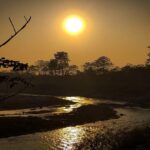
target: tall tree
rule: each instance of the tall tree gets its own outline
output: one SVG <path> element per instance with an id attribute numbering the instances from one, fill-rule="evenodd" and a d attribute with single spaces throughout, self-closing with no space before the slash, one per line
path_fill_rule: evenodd
<path id="1" fill-rule="evenodd" d="M 60 51 L 62 52 L 56 52 L 58 53 L 54 54 L 55 59 L 57 62 L 57 68 L 59 72 L 61 75 L 65 75 L 66 72 L 68 67 L 69 67 L 69 60 L 68 53 L 66 52 Z"/>

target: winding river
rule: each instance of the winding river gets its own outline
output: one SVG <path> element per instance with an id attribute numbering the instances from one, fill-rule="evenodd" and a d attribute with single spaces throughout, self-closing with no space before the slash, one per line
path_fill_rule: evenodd
<path id="1" fill-rule="evenodd" d="M 135 107 L 125 107 L 120 108 L 116 108 L 117 113 L 120 114 L 124 114 L 118 119 L 113 119 L 105 121 L 99 121 L 94 123 L 84 124 L 84 125 L 68 127 L 50 131 L 32 134 L 0 139 L 0 150 L 73 150 L 80 149 L 82 145 L 82 149 L 87 149 L 83 147 L 88 147 L 89 141 L 95 140 L 94 139 L 97 134 L 104 134 L 109 130 L 117 130 L 120 128 L 128 127 L 129 128 L 135 126 L 140 126 L 144 124 L 148 124 L 150 121 L 150 109 L 146 109 Z M 68 113 L 72 111 L 73 109 L 78 108 L 84 105 L 88 105 L 100 103 L 117 104 L 123 105 L 124 103 L 117 102 L 111 101 L 99 100 L 90 98 L 80 97 L 60 97 L 64 100 L 76 102 L 75 104 L 72 104 L 66 107 L 61 107 L 53 108 L 52 112 L 39 114 L 34 113 L 30 113 L 31 116 L 40 115 L 44 117 L 51 114 L 58 113 Z M 27 109 L 25 110 L 5 111 L 1 111 L 0 114 L 3 115 L 14 116 L 22 114 L 23 115 L 27 115 L 29 110 Z M 38 108 L 44 110 L 48 110 L 49 108 L 50 107 L 44 108 Z M 33 112 L 38 111 L 40 110 L 33 110 Z"/>

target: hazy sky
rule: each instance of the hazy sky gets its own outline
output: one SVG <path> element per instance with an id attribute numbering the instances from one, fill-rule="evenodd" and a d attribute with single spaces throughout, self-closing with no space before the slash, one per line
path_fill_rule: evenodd
<path id="1" fill-rule="evenodd" d="M 128 63 L 137 64 L 144 63 L 148 52 L 147 47 L 150 43 L 150 0 L 0 0 L 0 44 L 14 32 L 9 22 L 8 17 L 11 17 L 16 27 L 21 26 L 24 22 L 24 15 L 27 17 L 32 16 L 32 19 L 29 25 L 14 39 L 5 46 L 0 49 L 0 56 L 24 62 L 34 63 L 35 61 L 40 59 L 47 60 L 51 58 L 56 51 L 61 51 L 63 50 L 69 53 L 72 64 L 82 65 L 85 62 L 94 60 L 103 55 L 108 56 L 112 61 L 116 65 L 122 66 Z M 86 21 L 86 28 L 83 33 L 75 37 L 65 33 L 62 28 L 62 22 L 64 18 L 72 14 L 76 14 L 82 16 Z"/>

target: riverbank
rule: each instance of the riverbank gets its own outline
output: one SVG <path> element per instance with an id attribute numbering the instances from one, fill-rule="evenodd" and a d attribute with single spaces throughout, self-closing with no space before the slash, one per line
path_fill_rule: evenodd
<path id="1" fill-rule="evenodd" d="M 121 101 L 130 103 L 130 105 L 135 104 L 133 105 L 145 107 L 150 107 L 150 90 L 149 92 L 150 86 L 150 78 L 149 80 L 150 72 L 148 71 L 144 72 L 140 72 L 134 73 L 136 72 L 123 73 L 121 72 L 96 76 L 88 76 L 84 75 L 59 77 L 59 76 L 54 77 L 48 76 L 33 76 L 32 81 L 33 87 L 28 88 L 23 92 L 27 93 L 44 94 L 62 96 L 79 96 L 95 98 L 102 99 L 108 99 L 116 101 Z"/>
<path id="2" fill-rule="evenodd" d="M 53 130 L 56 129 L 71 126 L 79 125 L 112 119 L 117 119 L 123 115 L 124 114 L 118 114 L 115 108 L 120 108 L 135 107 L 135 105 L 132 106 L 131 104 L 127 103 L 116 103 L 112 101 L 109 103 L 107 103 L 107 100 L 102 100 L 104 101 L 100 103 L 98 102 L 102 99 L 96 99 L 96 103 L 86 105 L 82 105 L 79 107 L 74 107 L 74 106 L 79 103 L 72 100 L 65 100 L 60 97 L 60 98 L 47 95 L 25 94 L 26 93 L 18 95 L 17 95 L 8 99 L 4 101 L 0 102 L 0 110 L 3 111 L 9 111 L 13 110 L 15 113 L 18 109 L 23 110 L 21 109 L 26 109 L 30 110 L 28 112 L 22 111 L 22 113 L 18 114 L 16 113 L 14 116 L 2 115 L 1 114 L 0 121 L 1 126 L 0 131 L 0 138 L 15 136 L 33 133 Z M 60 113 L 56 113 L 52 114 L 53 108 L 64 108 L 62 109 L 67 111 L 66 112 L 59 109 Z M 75 100 L 77 98 L 79 102 L 84 100 L 84 98 L 76 97 L 75 96 Z M 70 108 L 74 108 L 70 110 L 72 111 L 67 112 Z M 47 106 L 47 109 L 42 109 Z M 94 98 L 93 101 L 95 101 Z M 46 116 L 43 115 L 46 114 Z"/>
<path id="3" fill-rule="evenodd" d="M 87 123 L 91 123 L 93 122 L 119 118 L 116 111 L 112 108 L 111 107 L 104 104 L 99 104 L 101 105 L 92 105 L 82 106 L 76 109 L 69 113 L 64 113 L 57 115 L 53 115 L 45 117 L 47 118 L 33 117 L 0 117 L 0 126 L 1 124 L 0 133 L 0 138 L 8 137 L 13 136 L 21 135 L 38 132 L 54 130 L 55 129 L 71 126 L 80 125 Z"/>
<path id="4" fill-rule="evenodd" d="M 145 108 L 150 108 L 150 90 L 149 92 L 150 86 L 150 80 L 149 75 L 150 77 L 150 72 L 149 70 L 141 72 L 116 72 L 108 73 L 96 76 L 92 75 L 86 75 L 82 74 L 75 76 L 60 76 L 36 75 L 32 75 L 24 74 L 20 76 L 28 81 L 30 79 L 32 86 L 30 86 L 21 91 L 21 93 L 28 93 L 40 95 L 65 96 L 80 96 L 101 99 L 119 101 L 126 102 L 132 106 L 144 107 Z M 4 83 L 0 85 L 0 91 L 5 93 L 7 95 L 11 94 L 9 92 L 16 93 L 20 88 L 21 90 L 24 86 L 20 84 L 17 85 L 12 88 L 8 88 L 7 84 L 5 83 Z"/>

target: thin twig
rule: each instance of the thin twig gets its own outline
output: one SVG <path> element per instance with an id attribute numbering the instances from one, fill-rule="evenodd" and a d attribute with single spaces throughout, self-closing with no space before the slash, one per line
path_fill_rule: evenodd
<path id="1" fill-rule="evenodd" d="M 9 20 L 13 28 L 15 33 L 16 33 L 16 30 L 14 25 L 10 17 L 9 16 Z"/>
<path id="2" fill-rule="evenodd" d="M 27 19 L 24 15 L 24 17 L 27 22 Z"/>

